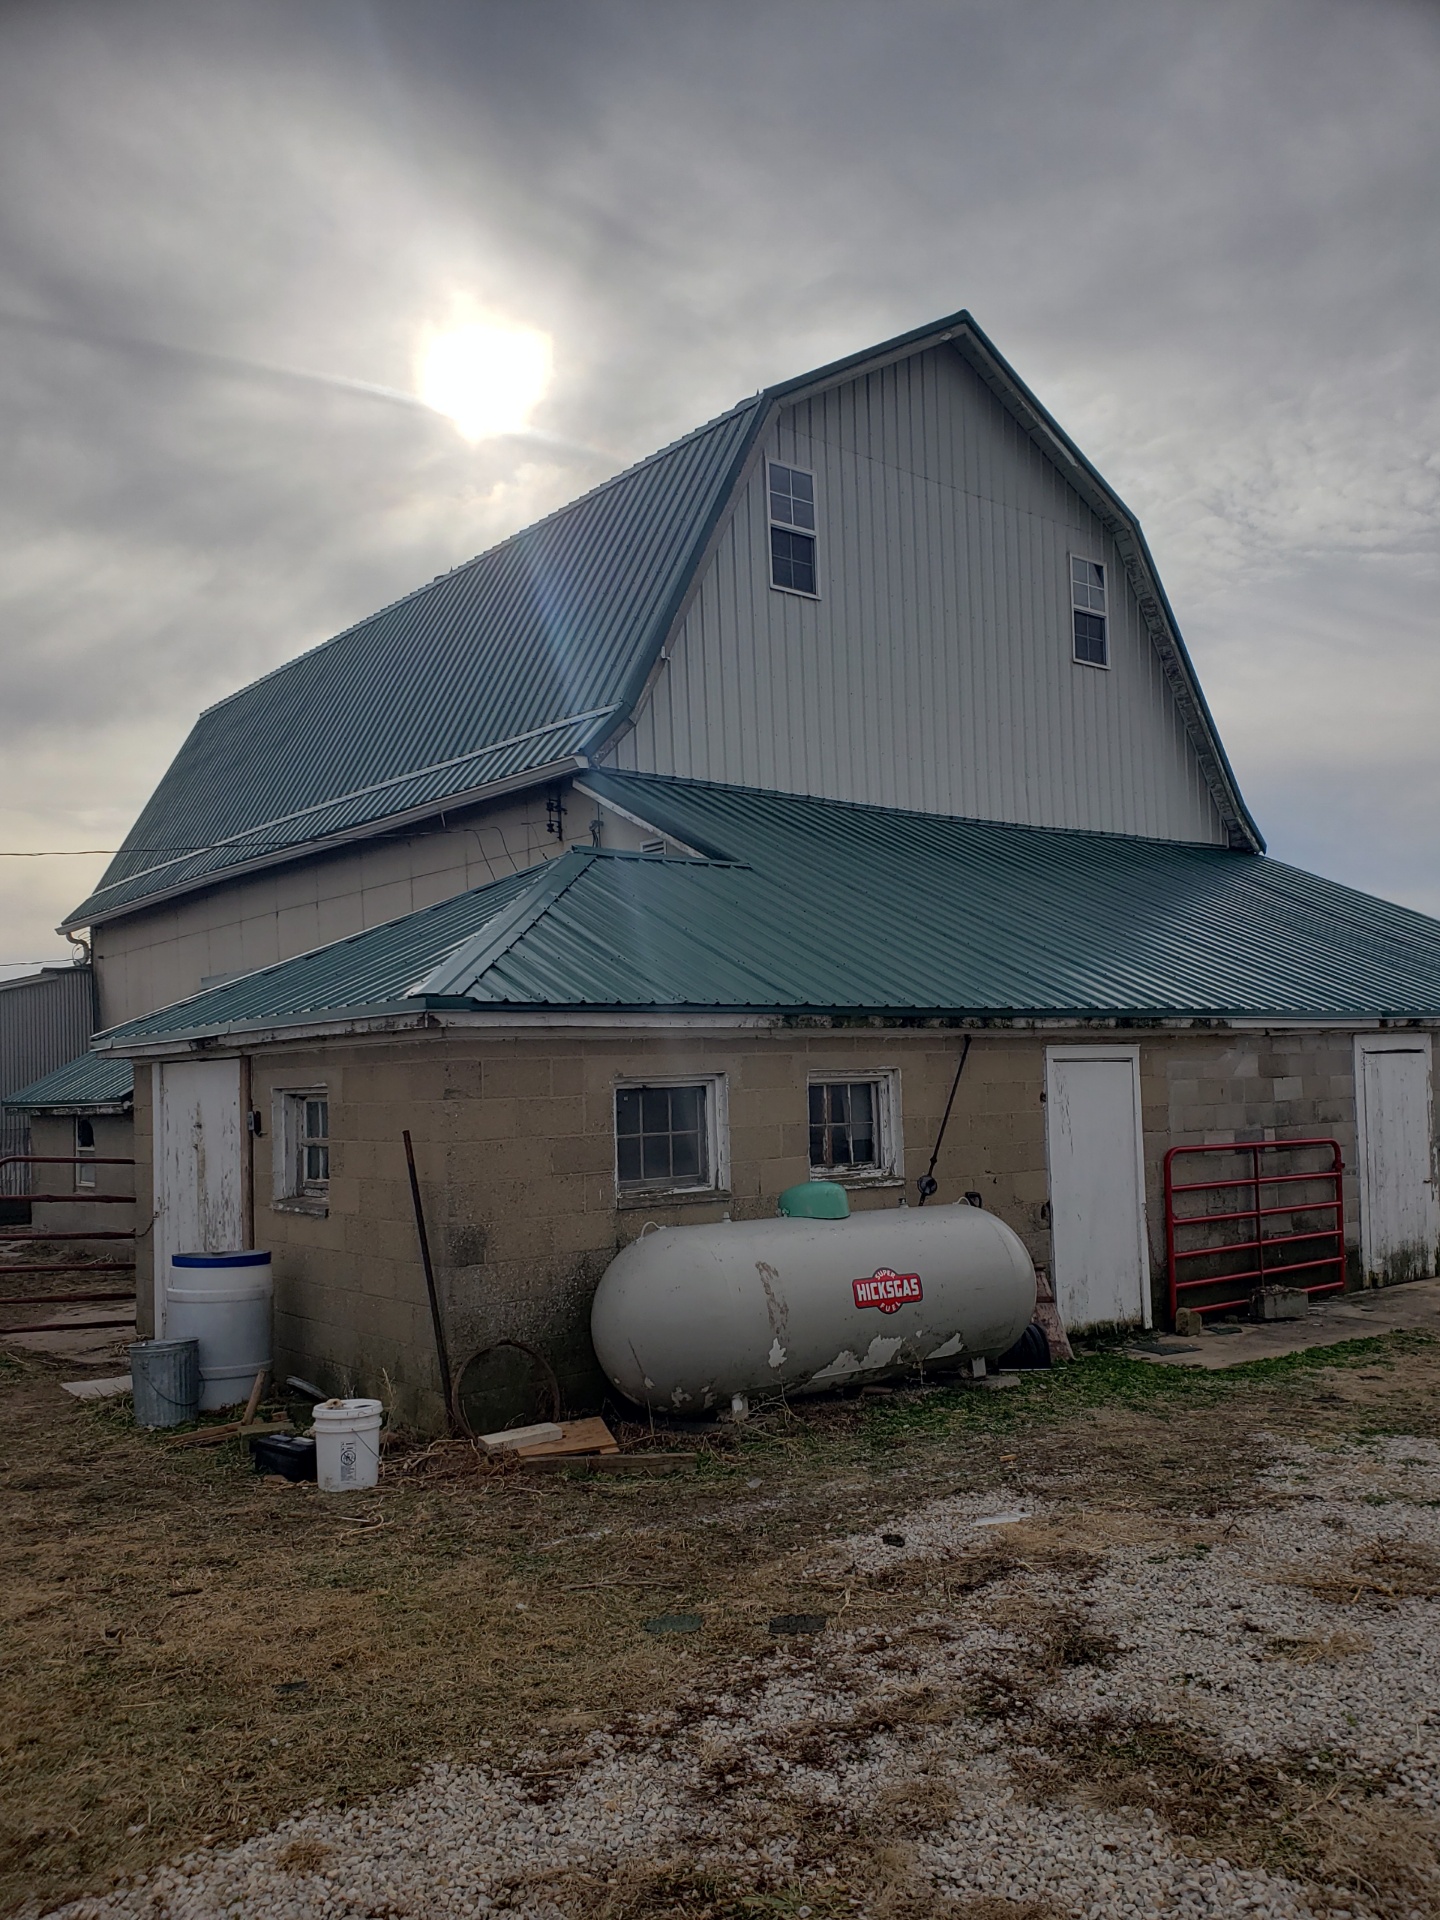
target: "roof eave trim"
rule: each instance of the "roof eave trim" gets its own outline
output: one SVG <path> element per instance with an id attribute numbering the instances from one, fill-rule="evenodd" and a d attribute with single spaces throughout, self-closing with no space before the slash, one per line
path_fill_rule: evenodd
<path id="1" fill-rule="evenodd" d="M 56 930 L 62 934 L 79 927 L 94 927 L 146 911 L 174 899 L 276 867 L 325 854 L 362 840 L 375 840 L 404 832 L 409 827 L 535 786 L 547 784 L 588 767 L 588 756 L 578 752 L 553 761 L 400 813 L 344 829 L 322 839 L 304 842 L 199 876 L 159 892 L 144 895 L 108 910 L 65 920 Z"/>
<path id="2" fill-rule="evenodd" d="M 1058 423 L 968 313 L 961 313 L 950 330 L 949 341 L 1037 443 L 1073 471 L 1069 477 L 1082 493 L 1093 492 L 1101 506 L 1101 517 L 1112 521 L 1111 534 L 1122 533 L 1133 549 L 1125 557 L 1140 608 L 1192 738 L 1227 826 L 1235 827 L 1249 852 L 1265 853 L 1266 843 L 1243 797 L 1137 517 Z"/>
<path id="3" fill-rule="evenodd" d="M 131 1113 L 134 1099 L 125 1101 L 93 1102 L 75 1100 L 60 1102 L 19 1102 L 8 1100 L 0 1103 L 7 1110 L 57 1117 L 92 1115 L 122 1117 Z"/>
<path id="4" fill-rule="evenodd" d="M 1224 1030 L 1369 1031 L 1396 1025 L 1440 1030 L 1440 1009 L 1430 1012 L 1198 1010 L 1114 1009 L 992 1009 L 792 1006 L 784 1007 L 577 1003 L 565 1006 L 435 999 L 425 1006 L 406 1000 L 298 1014 L 290 1021 L 281 1016 L 147 1036 L 95 1049 L 133 1059 L 192 1055 L 195 1051 L 271 1044 L 284 1045 L 453 1027 L 536 1029 L 715 1027 L 771 1030 L 805 1022 L 823 1024 L 857 1022 L 905 1029 L 968 1028 L 1009 1030 L 1166 1031 Z"/>
<path id="5" fill-rule="evenodd" d="M 601 752 L 630 726 L 669 641 L 682 619 L 704 567 L 736 499 L 757 448 L 777 409 L 766 391 L 748 403 L 755 408 L 705 520 L 694 539 L 685 565 L 679 570 L 672 593 L 621 686 L 606 722 L 584 743 L 591 757 Z"/>

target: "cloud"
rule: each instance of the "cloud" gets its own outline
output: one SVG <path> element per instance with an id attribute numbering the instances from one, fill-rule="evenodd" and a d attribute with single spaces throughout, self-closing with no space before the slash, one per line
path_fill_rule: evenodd
<path id="1" fill-rule="evenodd" d="M 48 0 L 0 14 L 0 301 L 0 406 L 8 457 L 0 489 L 4 845 L 114 845 L 202 705 L 452 565 L 763 384 L 966 304 L 1141 516 L 1245 785 L 1277 852 L 1440 909 L 1440 864 L 1425 826 L 1440 438 L 1439 264 L 1431 202 L 1439 165 L 1440 15 L 1395 3 L 998 0 L 727 0 L 497 0 L 469 9 L 433 0 L 107 6 Z M 416 345 L 462 303 L 553 336 L 556 372 L 531 441 L 464 443 L 445 420 L 382 396 L 411 392 Z M 6 958 L 64 951 L 49 930 L 90 879 L 83 862 L 0 862 Z"/>

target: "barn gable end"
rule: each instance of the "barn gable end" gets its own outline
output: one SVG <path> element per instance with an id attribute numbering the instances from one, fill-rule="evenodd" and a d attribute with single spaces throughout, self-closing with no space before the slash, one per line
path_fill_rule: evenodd
<path id="1" fill-rule="evenodd" d="M 1205 756 L 1212 737 L 1177 699 L 1175 662 L 1158 647 L 1111 502 L 1067 473 L 951 342 L 931 345 L 775 405 L 735 501 L 632 722 L 602 757 L 614 766 L 948 814 L 1215 844 L 1233 839 L 1234 811 Z M 819 593 L 812 599 L 770 585 L 767 461 L 815 475 Z M 1072 658 L 1070 554 L 1102 562 L 1109 592 L 1109 668 L 1080 665 Z"/>

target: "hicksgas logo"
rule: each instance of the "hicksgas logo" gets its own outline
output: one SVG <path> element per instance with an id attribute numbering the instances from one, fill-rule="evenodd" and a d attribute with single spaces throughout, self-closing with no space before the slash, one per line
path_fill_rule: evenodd
<path id="1" fill-rule="evenodd" d="M 891 1269 L 881 1267 L 872 1277 L 853 1280 L 852 1285 L 856 1308 L 876 1307 L 883 1313 L 895 1313 L 902 1304 L 921 1300 L 924 1294 L 919 1274 L 901 1274 Z"/>

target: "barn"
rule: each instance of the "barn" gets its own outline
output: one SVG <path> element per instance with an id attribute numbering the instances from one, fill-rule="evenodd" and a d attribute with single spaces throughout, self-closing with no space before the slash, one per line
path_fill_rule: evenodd
<path id="1" fill-rule="evenodd" d="M 1440 1009 L 1440 924 L 1271 860 L 1238 788 L 1139 524 L 964 312 L 765 391 L 549 517 L 203 713 L 100 885 L 65 924 L 91 940 L 108 1059 L 133 1061 L 136 1176 L 155 1204 L 141 1259 L 158 1315 L 170 1253 L 255 1244 L 275 1255 L 277 1355 L 330 1388 L 380 1387 L 420 1421 L 441 1411 L 402 1135 L 411 1133 L 455 1353 L 520 1339 L 546 1356 L 575 1408 L 599 1391 L 586 1331 L 589 1297 L 609 1258 L 646 1225 L 769 1214 L 783 1188 L 818 1174 L 845 1183 L 857 1208 L 914 1203 L 930 1168 L 944 1198 L 970 1195 L 1020 1232 L 1072 1326 L 1146 1325 L 1184 1303 L 1227 1312 L 1266 1279 L 1320 1289 L 1434 1273 L 1437 1241 L 1429 1048 Z"/>

